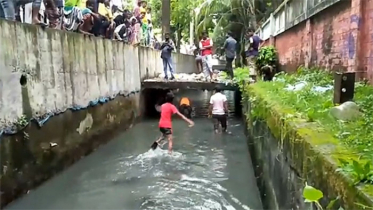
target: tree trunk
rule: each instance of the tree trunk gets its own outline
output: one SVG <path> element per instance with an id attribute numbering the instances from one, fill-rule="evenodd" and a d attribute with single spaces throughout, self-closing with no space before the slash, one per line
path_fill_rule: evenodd
<path id="1" fill-rule="evenodd" d="M 176 47 L 177 53 L 180 53 L 181 46 L 182 34 L 182 29 L 181 29 L 179 24 L 178 23 L 177 30 L 177 40 Z"/>
<path id="2" fill-rule="evenodd" d="M 162 39 L 164 39 L 164 34 L 166 33 L 170 33 L 170 17 L 171 19 L 170 10 L 170 0 L 162 0 Z"/>

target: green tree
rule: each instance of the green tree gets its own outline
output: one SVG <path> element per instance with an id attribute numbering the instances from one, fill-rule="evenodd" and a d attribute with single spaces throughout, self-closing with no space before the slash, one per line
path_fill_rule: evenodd
<path id="1" fill-rule="evenodd" d="M 188 39 L 190 30 L 190 25 L 194 19 L 195 15 L 194 11 L 204 0 L 171 0 L 171 32 L 173 33 L 173 37 L 176 37 L 176 46 L 178 51 L 180 50 L 181 42 L 182 40 L 186 41 Z M 153 24 L 156 28 L 161 26 L 161 10 L 162 4 L 161 0 L 151 0 L 152 14 Z"/>
<path id="2" fill-rule="evenodd" d="M 196 28 L 196 34 L 200 34 L 202 30 L 211 30 L 213 35 L 213 39 L 215 42 L 215 46 L 222 45 L 224 40 L 225 34 L 230 30 L 234 35 L 234 37 L 239 43 L 238 53 L 242 55 L 244 47 L 244 37 L 245 31 L 249 28 L 256 29 L 263 19 L 264 20 L 269 17 L 270 13 L 274 11 L 284 0 L 206 0 L 199 6 L 199 11 L 195 18 L 198 24 Z M 240 59 L 235 60 L 241 63 Z"/>
<path id="3" fill-rule="evenodd" d="M 150 6 L 152 10 L 152 23 L 154 28 L 161 28 L 161 22 L 162 8 L 162 4 L 161 0 L 150 0 Z"/>

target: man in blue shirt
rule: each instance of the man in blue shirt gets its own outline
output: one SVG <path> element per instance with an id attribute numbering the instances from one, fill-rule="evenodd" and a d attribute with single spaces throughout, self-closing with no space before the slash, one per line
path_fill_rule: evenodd
<path id="1" fill-rule="evenodd" d="M 255 64 L 257 56 L 259 55 L 259 48 L 262 41 L 262 39 L 258 36 L 254 34 L 254 30 L 251 29 L 247 31 L 246 37 L 245 52 L 247 63 L 250 69 L 250 74 L 255 74 L 255 76 L 257 71 L 256 68 L 256 64 Z"/>
<path id="2" fill-rule="evenodd" d="M 223 49 L 225 50 L 226 58 L 226 69 L 232 80 L 234 76 L 233 72 L 233 68 L 232 63 L 236 56 L 236 47 L 237 41 L 231 36 L 233 36 L 231 32 L 228 32 L 227 38 L 224 44 Z"/>
<path id="3" fill-rule="evenodd" d="M 173 46 L 175 46 L 173 42 L 170 38 L 170 34 L 166 32 L 165 37 L 165 41 L 162 43 L 161 48 L 161 56 L 163 63 L 165 78 L 167 81 L 168 79 L 167 69 L 168 67 L 171 74 L 171 76 L 170 80 L 173 80 L 174 78 L 174 74 L 171 56 L 173 51 L 175 47 Z"/>

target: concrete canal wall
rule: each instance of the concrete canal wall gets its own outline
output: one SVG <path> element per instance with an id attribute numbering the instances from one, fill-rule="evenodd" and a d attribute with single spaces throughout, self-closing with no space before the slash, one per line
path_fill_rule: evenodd
<path id="1" fill-rule="evenodd" d="M 352 155 L 352 151 L 344 150 L 342 154 L 339 147 L 334 143 L 333 136 L 329 133 L 325 133 L 313 123 L 307 122 L 304 120 L 287 117 L 289 113 L 293 113 L 288 108 L 282 107 L 267 94 L 265 90 L 254 84 L 247 87 L 243 94 L 246 99 L 243 104 L 243 112 L 246 113 L 245 120 L 247 127 L 248 143 L 257 179 L 258 186 L 261 191 L 263 204 L 265 209 L 315 209 L 310 204 L 304 202 L 303 191 L 306 182 L 310 185 L 322 191 L 324 196 L 319 202 L 325 207 L 333 200 L 339 198 L 335 204 L 337 210 L 340 205 L 344 209 L 364 209 L 364 207 L 373 208 L 373 200 L 372 187 L 363 187 L 355 186 L 352 180 L 336 170 L 338 168 L 336 159 L 342 155 Z"/>
<path id="2" fill-rule="evenodd" d="M 129 46 L 119 42 L 62 31 L 45 29 L 31 25 L 0 20 L 0 141 L 1 163 L 1 207 L 44 181 L 89 153 L 106 141 L 117 131 L 122 131 L 130 126 L 141 116 L 143 109 L 140 93 L 141 80 L 156 76 L 163 71 L 162 62 L 160 58 L 160 52 L 147 48 Z M 195 72 L 196 68 L 193 56 L 178 54 L 174 54 L 176 72 Z"/>

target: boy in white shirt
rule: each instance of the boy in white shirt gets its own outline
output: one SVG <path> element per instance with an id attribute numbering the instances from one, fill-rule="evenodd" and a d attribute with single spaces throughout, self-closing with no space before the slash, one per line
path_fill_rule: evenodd
<path id="1" fill-rule="evenodd" d="M 227 99 L 225 95 L 221 93 L 221 91 L 219 87 L 217 87 L 216 86 L 214 95 L 211 96 L 210 100 L 209 113 L 209 117 L 213 117 L 214 126 L 214 130 L 217 134 L 219 130 L 219 124 L 221 124 L 223 132 L 227 132 L 227 120 L 228 110 Z"/>

